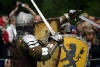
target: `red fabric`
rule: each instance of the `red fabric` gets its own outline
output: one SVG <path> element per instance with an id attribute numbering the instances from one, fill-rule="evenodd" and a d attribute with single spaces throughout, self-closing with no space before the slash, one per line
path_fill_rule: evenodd
<path id="1" fill-rule="evenodd" d="M 4 31 L 4 33 L 2 35 L 2 39 L 4 40 L 5 44 L 8 44 L 9 42 L 9 36 L 7 32 L 8 31 Z"/>
<path id="2" fill-rule="evenodd" d="M 76 34 L 76 30 L 74 29 L 72 29 L 72 33 L 70 34 Z"/>
<path id="3" fill-rule="evenodd" d="M 0 18 L 0 26 L 4 26 L 4 20 L 3 22 L 2 18 Z"/>
<path id="4" fill-rule="evenodd" d="M 74 32 L 73 30 L 71 34 L 75 34 L 75 30 Z"/>
<path id="5" fill-rule="evenodd" d="M 8 44 L 9 42 L 9 36 L 7 32 L 8 31 L 4 31 L 2 35 L 2 38 L 5 44 Z M 3 22 L 2 18 L 0 18 L 0 26 L 4 26 L 4 20 Z"/>

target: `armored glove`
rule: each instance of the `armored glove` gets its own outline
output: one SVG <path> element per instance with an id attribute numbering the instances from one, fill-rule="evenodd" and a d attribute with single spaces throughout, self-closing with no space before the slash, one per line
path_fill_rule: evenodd
<path id="1" fill-rule="evenodd" d="M 48 41 L 54 40 L 55 41 L 59 44 L 62 44 L 64 40 L 63 35 L 62 35 L 58 33 L 54 35 L 49 38 Z"/>
<path id="2" fill-rule="evenodd" d="M 77 18 L 79 15 L 81 11 L 82 10 L 70 10 L 68 14 L 70 18 Z"/>

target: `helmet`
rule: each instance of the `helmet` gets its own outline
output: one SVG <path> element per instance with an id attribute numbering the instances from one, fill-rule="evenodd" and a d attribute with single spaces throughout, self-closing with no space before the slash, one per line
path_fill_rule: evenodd
<path id="1" fill-rule="evenodd" d="M 67 33 L 71 33 L 71 24 L 68 22 L 65 23 L 61 25 L 61 30 Z"/>
<path id="2" fill-rule="evenodd" d="M 16 22 L 17 26 L 24 26 L 33 24 L 33 19 L 32 15 L 27 13 L 21 12 L 20 12 L 17 17 L 17 24 Z"/>
<path id="3" fill-rule="evenodd" d="M 34 24 L 32 15 L 27 13 L 21 12 L 20 12 L 17 17 L 16 29 L 18 34 L 17 35 L 31 34 L 34 34 L 34 25 L 36 24 Z"/>

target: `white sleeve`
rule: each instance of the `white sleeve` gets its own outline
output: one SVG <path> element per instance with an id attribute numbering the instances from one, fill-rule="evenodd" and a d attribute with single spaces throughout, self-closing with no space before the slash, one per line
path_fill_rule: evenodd
<path id="1" fill-rule="evenodd" d="M 8 32 L 9 38 L 9 42 L 12 42 L 14 37 L 13 34 L 12 29 L 11 31 L 11 27 L 9 27 L 5 30 Z"/>

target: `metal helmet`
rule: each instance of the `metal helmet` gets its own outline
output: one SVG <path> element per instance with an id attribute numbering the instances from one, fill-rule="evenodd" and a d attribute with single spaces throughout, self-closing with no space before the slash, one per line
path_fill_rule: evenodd
<path id="1" fill-rule="evenodd" d="M 32 15 L 28 13 L 20 12 L 17 17 L 17 24 L 16 22 L 17 26 L 24 26 L 33 24 L 33 19 Z"/>
<path id="2" fill-rule="evenodd" d="M 61 25 L 61 30 L 67 33 L 71 33 L 71 24 L 68 22 L 65 23 Z"/>
<path id="3" fill-rule="evenodd" d="M 28 34 L 34 34 L 34 27 L 33 16 L 30 14 L 22 12 L 20 12 L 17 17 L 16 29 L 18 34 L 19 35 L 23 35 L 27 33 Z"/>

